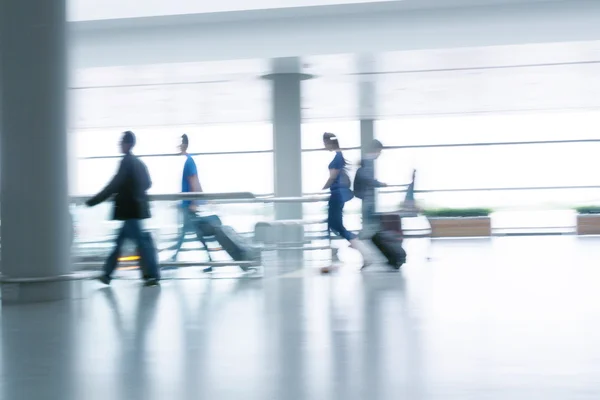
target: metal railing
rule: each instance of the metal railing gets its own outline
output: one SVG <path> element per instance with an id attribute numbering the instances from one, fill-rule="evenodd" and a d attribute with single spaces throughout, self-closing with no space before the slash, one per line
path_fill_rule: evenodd
<path id="1" fill-rule="evenodd" d="M 182 193 L 152 194 L 148 195 L 148 200 L 152 202 L 195 200 L 204 200 L 211 204 L 264 204 L 309 203 L 326 202 L 329 198 L 329 193 L 324 191 L 307 193 L 301 197 L 273 197 L 273 195 L 264 195 L 256 196 L 252 193 L 246 192 L 214 193 Z M 568 185 L 566 186 L 539 186 L 505 187 L 463 188 L 423 189 L 415 189 L 414 193 L 472 192 L 511 191 L 561 190 L 581 190 L 600 189 L 600 185 Z M 381 193 L 405 193 L 409 184 L 398 184 L 379 189 Z M 75 205 L 82 205 L 93 196 L 77 195 L 79 196 L 71 196 L 71 202 Z"/>
<path id="2" fill-rule="evenodd" d="M 211 204 L 261 204 L 311 203 L 327 201 L 329 196 L 325 194 L 321 195 L 298 197 L 257 197 L 248 192 L 235 192 L 233 193 L 182 193 L 160 194 L 152 194 L 148 195 L 148 200 L 152 202 L 157 201 L 170 201 L 195 200 L 203 200 Z M 82 205 L 92 196 L 71 196 L 71 202 L 76 205 Z"/>
<path id="3" fill-rule="evenodd" d="M 204 200 L 211 204 L 272 204 L 311 203 L 326 202 L 330 196 L 324 192 L 311 193 L 310 195 L 302 197 L 274 197 L 270 195 L 257 196 L 248 192 L 240 192 L 238 193 L 180 193 L 158 194 L 149 195 L 149 200 L 155 202 L 193 200 Z M 574 185 L 572 186 L 545 186 L 511 187 L 463 188 L 431 189 L 425 189 L 415 190 L 415 193 L 424 193 L 475 192 L 519 191 L 556 190 L 579 190 L 600 189 L 600 185 Z M 31 278 L 20 278 L 0 277 L 0 283 L 24 283 L 47 282 L 70 280 L 89 279 L 91 275 L 74 273 L 55 277 Z M 238 265 L 251 266 L 252 262 L 221 262 L 169 262 L 161 263 L 161 266 L 221 266 L 226 264 L 233 266 Z M 382 193 L 402 193 L 406 191 L 407 184 L 401 184 L 382 189 Z M 72 196 L 71 200 L 74 205 L 83 205 L 91 196 Z M 95 266 L 100 266 L 100 263 L 86 263 Z M 307 247 L 308 251 L 313 248 Z M 75 265 L 83 265 L 79 263 Z"/>

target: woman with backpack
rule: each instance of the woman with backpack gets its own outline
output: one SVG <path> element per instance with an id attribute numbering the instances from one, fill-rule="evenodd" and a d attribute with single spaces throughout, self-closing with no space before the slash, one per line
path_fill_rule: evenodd
<path id="1" fill-rule="evenodd" d="M 328 167 L 329 171 L 329 178 L 323 188 L 323 190 L 330 189 L 331 194 L 328 205 L 328 225 L 329 231 L 337 234 L 350 242 L 351 247 L 358 251 L 363 257 L 363 269 L 371 264 L 366 254 L 367 252 L 364 246 L 354 234 L 346 229 L 343 223 L 343 210 L 345 203 L 352 199 L 354 196 L 350 188 L 351 182 L 346 170 L 347 163 L 341 151 L 338 139 L 333 133 L 324 133 L 323 138 L 324 145 L 326 149 L 336 153 Z M 322 272 L 329 272 L 329 268 L 323 267 Z"/>

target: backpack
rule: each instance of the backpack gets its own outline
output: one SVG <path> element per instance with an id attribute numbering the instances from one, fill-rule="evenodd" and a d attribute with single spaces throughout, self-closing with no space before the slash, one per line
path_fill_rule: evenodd
<path id="1" fill-rule="evenodd" d="M 350 201 L 351 199 L 355 197 L 353 191 L 352 193 L 351 187 L 352 183 L 350 178 L 346 169 L 342 169 L 339 173 L 339 192 L 341 193 L 343 201 L 346 202 Z"/>
<path id="2" fill-rule="evenodd" d="M 365 172 L 364 167 L 361 166 L 357 171 L 355 176 L 353 189 L 355 197 L 359 198 L 360 200 L 364 199 L 364 195 L 367 188 L 367 186 L 366 177 L 364 176 Z"/>

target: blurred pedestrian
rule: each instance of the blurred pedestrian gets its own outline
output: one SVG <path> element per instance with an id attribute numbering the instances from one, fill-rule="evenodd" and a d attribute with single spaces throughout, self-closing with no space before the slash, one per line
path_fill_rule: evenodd
<path id="1" fill-rule="evenodd" d="M 150 218 L 150 210 L 147 191 L 151 186 L 151 181 L 147 168 L 143 162 L 133 155 L 132 150 L 136 143 L 136 138 L 133 132 L 127 131 L 123 133 L 120 143 L 120 149 L 123 155 L 118 171 L 106 187 L 95 196 L 85 203 L 90 207 L 97 205 L 114 196 L 114 207 L 113 220 L 124 221 L 116 239 L 115 247 L 105 263 L 100 281 L 108 285 L 117 266 L 123 244 L 126 239 L 133 240 L 137 246 L 141 259 L 140 265 L 144 267 L 143 274 L 146 286 L 155 286 L 159 284 L 160 274 L 157 261 L 156 251 L 150 234 L 142 229 L 141 221 Z"/>

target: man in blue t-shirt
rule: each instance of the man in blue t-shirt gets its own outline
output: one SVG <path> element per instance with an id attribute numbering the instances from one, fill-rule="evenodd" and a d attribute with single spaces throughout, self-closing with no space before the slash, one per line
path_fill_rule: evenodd
<path id="1" fill-rule="evenodd" d="M 198 176 L 196 164 L 192 156 L 187 153 L 189 145 L 189 138 L 185 133 L 181 138 L 180 151 L 186 158 L 183 170 L 182 179 L 182 193 L 195 193 L 202 192 L 202 188 Z M 181 209 L 183 220 L 183 226 L 176 244 L 174 248 L 175 249 L 175 253 L 172 258 L 173 262 L 176 260 L 184 241 L 186 233 L 190 231 L 196 232 L 195 226 L 198 201 L 184 200 L 181 205 Z"/>

